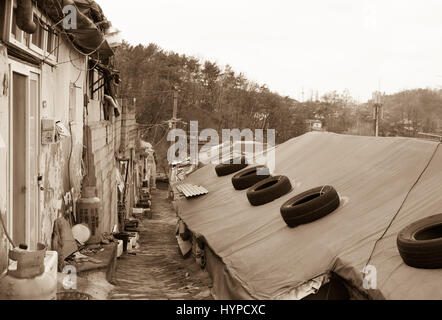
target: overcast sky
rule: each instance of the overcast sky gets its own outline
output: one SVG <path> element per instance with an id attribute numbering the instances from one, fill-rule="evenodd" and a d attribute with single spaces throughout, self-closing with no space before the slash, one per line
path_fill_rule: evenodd
<path id="1" fill-rule="evenodd" d="M 109 20 L 123 32 L 123 38 L 133 45 L 155 43 L 164 49 L 215 61 L 222 65 L 229 64 L 238 72 L 243 72 L 249 79 L 268 85 L 271 90 L 301 100 L 303 90 L 305 100 L 318 90 L 320 95 L 328 91 L 349 89 L 351 95 L 363 102 L 380 86 L 381 90 L 390 93 L 417 87 L 442 88 L 442 0 L 413 1 L 371 0 L 198 0 L 127 0 L 123 1 L 109 0 L 98 0 Z"/>

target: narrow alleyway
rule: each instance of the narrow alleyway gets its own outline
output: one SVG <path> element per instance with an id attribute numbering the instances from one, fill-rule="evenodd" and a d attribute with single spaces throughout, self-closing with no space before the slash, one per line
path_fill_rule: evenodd
<path id="1" fill-rule="evenodd" d="M 176 215 L 170 202 L 167 198 L 168 194 L 167 186 L 159 185 L 159 189 L 155 190 L 152 195 L 152 208 L 153 216 L 152 220 L 144 219 L 140 229 L 140 248 L 135 251 L 137 255 L 127 254 L 119 259 L 115 277 L 116 287 L 109 293 L 109 299 L 116 300 L 166 300 L 170 299 L 195 300 L 203 300 L 212 299 L 210 292 L 211 280 L 208 274 L 200 269 L 192 257 L 184 259 L 179 250 L 175 236 L 176 224 Z"/>

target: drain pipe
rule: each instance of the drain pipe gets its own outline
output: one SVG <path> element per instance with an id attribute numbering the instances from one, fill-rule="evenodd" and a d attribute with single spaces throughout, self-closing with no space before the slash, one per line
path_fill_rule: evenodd
<path id="1" fill-rule="evenodd" d="M 33 18 L 33 9 L 32 0 L 17 0 L 17 25 L 20 29 L 29 34 L 34 34 L 37 29 L 37 26 Z"/>

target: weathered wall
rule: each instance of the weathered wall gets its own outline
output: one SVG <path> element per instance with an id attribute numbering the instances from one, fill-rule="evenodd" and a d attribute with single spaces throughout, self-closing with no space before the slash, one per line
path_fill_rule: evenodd
<path id="1" fill-rule="evenodd" d="M 69 43 L 63 42 L 59 49 L 59 62 L 68 62 L 59 65 L 54 68 L 46 64 L 42 66 L 41 87 L 42 102 L 45 103 L 46 107 L 41 106 L 40 118 L 51 118 L 62 121 L 65 126 L 71 130 L 72 138 L 63 138 L 60 142 L 50 145 L 40 145 L 40 171 L 43 176 L 44 191 L 40 191 L 40 207 L 41 241 L 48 245 L 50 245 L 54 222 L 64 211 L 63 197 L 69 190 L 74 189 L 74 198 L 78 198 L 80 194 L 82 177 L 81 164 L 83 148 L 83 118 L 84 92 L 86 92 L 86 85 L 85 58 L 72 49 Z"/>
<path id="2" fill-rule="evenodd" d="M 41 89 L 40 118 L 47 118 L 62 122 L 71 132 L 72 137 L 62 138 L 59 142 L 49 145 L 39 145 L 39 172 L 42 176 L 42 189 L 39 193 L 40 218 L 38 227 L 39 235 L 39 241 L 47 244 L 50 248 L 54 221 L 64 213 L 65 207 L 63 197 L 68 191 L 73 190 L 74 202 L 80 197 L 83 180 L 83 172 L 82 163 L 84 142 L 87 143 L 89 152 L 88 170 L 92 163 L 94 182 L 97 187 L 97 195 L 102 201 L 102 232 L 109 232 L 117 222 L 117 207 L 116 168 L 118 168 L 115 156 L 120 150 L 122 131 L 126 132 L 125 144 L 130 147 L 134 146 L 136 135 L 133 131 L 136 126 L 134 114 L 107 121 L 102 120 L 102 105 L 93 101 L 88 105 L 88 115 L 85 114 L 84 101 L 84 94 L 87 93 L 86 58 L 75 51 L 67 41 L 60 39 L 61 43 L 59 48 L 58 65 L 54 67 L 47 64 L 42 64 L 40 77 Z M 6 49 L 0 47 L 0 133 L 7 144 L 9 137 L 8 115 L 9 103 L 7 95 L 8 89 L 3 96 L 3 81 L 2 74 L 8 75 L 8 63 L 7 58 L 2 56 L 1 52 L 6 53 Z M 7 172 L 7 148 L 0 149 L 0 209 L 6 208 L 6 201 L 8 197 Z M 0 231 L 0 274 L 6 262 L 6 244 L 2 231 Z M 129 122 L 131 130 L 125 129 Z M 88 125 L 84 127 L 85 117 Z M 84 132 L 88 133 L 84 140 Z"/>
<path id="3" fill-rule="evenodd" d="M 138 135 L 138 127 L 135 116 L 136 112 L 135 107 L 134 100 L 130 99 L 120 99 L 120 105 L 122 106 L 121 125 L 121 146 L 119 150 L 121 155 L 126 158 L 132 159 L 132 163 L 130 163 L 128 181 L 128 192 L 126 202 L 126 216 L 130 215 L 131 211 L 131 208 L 135 207 L 137 201 L 136 196 L 136 174 L 137 176 L 135 153 L 137 147 Z"/>
<path id="4" fill-rule="evenodd" d="M 135 106 L 131 100 L 125 99 L 120 100 L 120 105 L 122 106 L 121 125 L 121 147 L 120 151 L 123 153 L 131 149 L 136 148 L 137 134 L 137 126 L 135 112 Z"/>
<path id="5" fill-rule="evenodd" d="M 100 232 L 111 232 L 114 226 L 118 224 L 118 203 L 116 171 L 119 167 L 116 155 L 123 157 L 130 157 L 130 151 L 136 146 L 137 130 L 137 126 L 135 120 L 135 109 L 129 109 L 123 106 L 123 111 L 121 116 L 116 118 L 112 115 L 110 121 L 98 120 L 99 110 L 95 110 L 102 107 L 92 100 L 88 107 L 88 115 L 86 127 L 85 146 L 86 144 L 88 152 L 87 159 L 87 165 L 88 175 L 85 181 L 85 185 L 96 186 L 97 190 L 97 196 L 101 201 Z M 126 150 L 123 154 L 120 150 Z"/>
<path id="6" fill-rule="evenodd" d="M 114 127 L 116 126 L 114 117 L 111 121 L 97 121 L 90 123 L 89 120 L 86 129 L 86 144 L 88 151 L 87 157 L 88 165 L 87 164 L 88 175 L 85 184 L 97 187 L 97 196 L 101 201 L 101 211 L 99 219 L 100 232 L 111 232 L 113 225 L 117 223 L 117 201 L 116 178 L 115 169 L 117 165 L 115 157 L 115 134 Z"/>
<path id="7" fill-rule="evenodd" d="M 6 144 L 9 138 L 8 133 L 8 80 L 9 76 L 8 73 L 7 52 L 5 47 L 0 43 L 0 139 L 3 141 L 0 141 L 0 214 L 4 214 L 6 211 L 7 203 L 6 203 L 8 195 L 7 194 L 7 151 Z M 7 262 L 7 241 L 4 232 L 0 224 L 0 275 L 6 270 Z M 2 215 L 5 222 L 6 220 L 6 215 Z"/>

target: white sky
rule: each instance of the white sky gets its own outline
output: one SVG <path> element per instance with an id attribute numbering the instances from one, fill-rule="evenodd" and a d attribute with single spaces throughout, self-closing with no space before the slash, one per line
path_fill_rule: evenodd
<path id="1" fill-rule="evenodd" d="M 349 89 L 351 95 L 363 102 L 380 86 L 381 90 L 390 93 L 418 87 L 442 87 L 442 0 L 383 0 L 265 0 L 124 0 L 98 0 L 109 20 L 123 32 L 123 38 L 133 45 L 155 43 L 164 49 L 215 61 L 221 65 L 230 64 L 236 72 L 242 72 L 250 79 L 266 85 L 278 93 L 300 99 L 303 90 L 305 99 L 310 98 L 311 92 L 318 90 L 320 95 L 328 91 Z"/>

